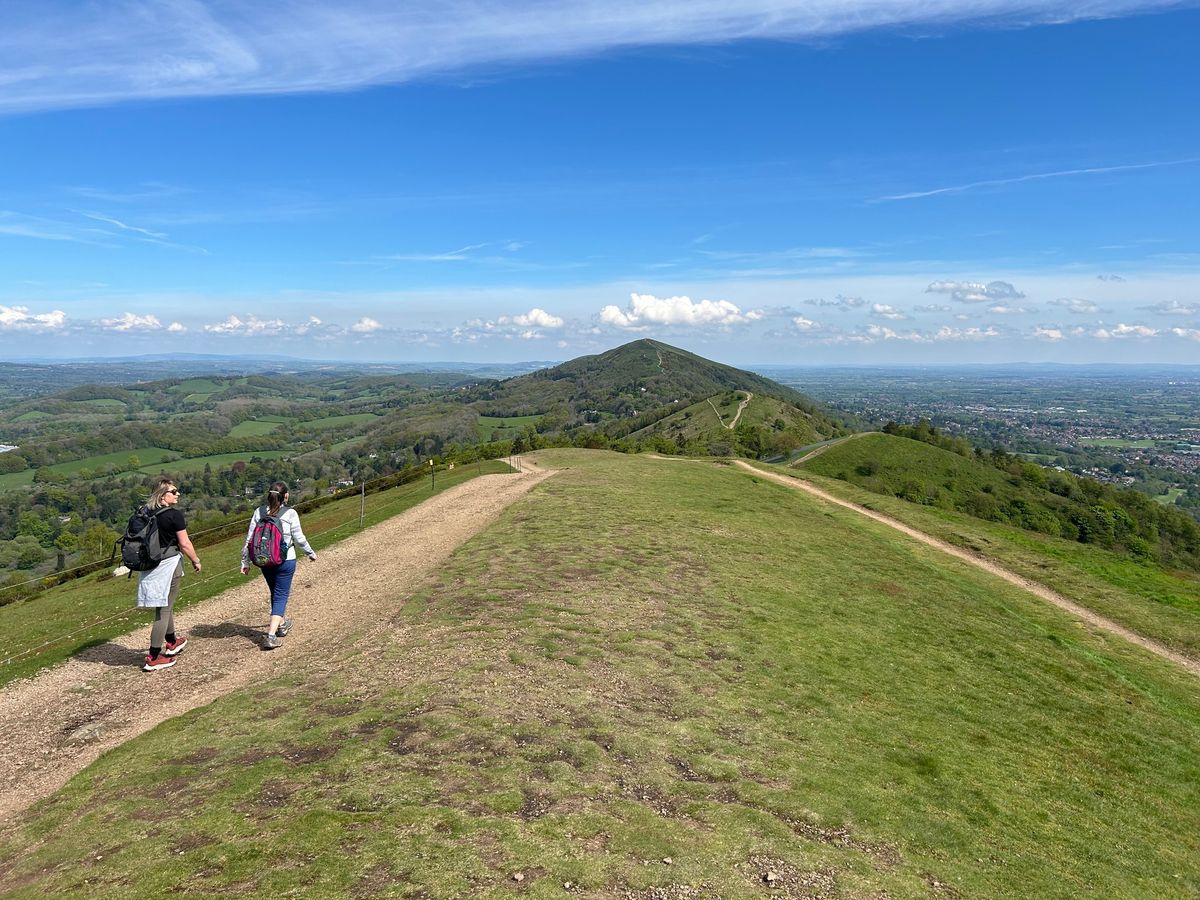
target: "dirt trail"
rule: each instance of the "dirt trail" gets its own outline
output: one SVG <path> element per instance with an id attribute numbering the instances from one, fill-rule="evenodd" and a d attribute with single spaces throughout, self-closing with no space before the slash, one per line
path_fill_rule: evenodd
<path id="1" fill-rule="evenodd" d="M 754 395 L 748 391 L 743 391 L 746 396 L 739 404 L 738 408 L 730 424 L 725 424 L 720 412 L 710 398 L 707 401 L 714 410 L 719 422 L 728 430 L 733 430 L 736 426 L 744 410 L 751 400 Z"/>
<path id="2" fill-rule="evenodd" d="M 379 611 L 386 622 L 392 606 L 379 607 L 380 598 L 406 597 L 459 546 L 497 518 L 504 509 L 553 472 L 533 465 L 524 474 L 480 476 L 433 497 L 419 506 L 321 551 L 317 563 L 300 560 L 289 610 L 297 625 L 281 649 L 265 653 L 258 648 L 268 617 L 265 585 L 256 571 L 245 583 L 183 611 L 177 618 L 179 630 L 189 636 L 189 644 L 173 668 L 152 674 L 140 671 L 150 626 L 145 626 L 0 691 L 0 824 L 56 790 L 100 755 L 163 722 L 241 688 L 275 677 L 311 658 L 326 655 L 329 644 L 372 624 L 372 614 Z"/>
<path id="3" fill-rule="evenodd" d="M 1025 578 L 985 558 L 979 557 L 949 543 L 933 537 L 890 517 L 837 497 L 811 484 L 795 478 L 757 468 L 739 459 L 737 465 L 760 476 L 797 490 L 801 490 L 898 530 L 914 539 L 986 571 L 1024 589 L 1074 615 L 1090 625 L 1119 636 L 1147 650 L 1173 662 L 1195 675 L 1200 676 L 1200 662 L 1141 635 L 1075 602 L 1043 585 Z"/>

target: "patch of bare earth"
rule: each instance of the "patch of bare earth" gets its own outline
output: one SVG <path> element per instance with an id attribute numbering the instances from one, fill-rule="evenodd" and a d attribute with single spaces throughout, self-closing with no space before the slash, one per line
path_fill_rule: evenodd
<path id="1" fill-rule="evenodd" d="M 1023 577 L 984 557 L 976 555 L 911 527 L 895 519 L 833 495 L 805 481 L 758 468 L 738 459 L 737 465 L 757 475 L 794 489 L 806 492 L 893 528 L 918 541 L 1003 579 L 1070 613 L 1092 626 L 1118 636 L 1176 664 L 1195 675 L 1200 675 L 1200 662 L 1135 632 L 1075 602 L 1043 585 Z"/>
<path id="2" fill-rule="evenodd" d="M 79 655 L 34 677 L 9 684 L 0 693 L 0 823 L 11 822 L 20 811 L 52 793 L 103 753 L 165 721 L 241 688 L 268 680 L 323 656 L 348 636 L 390 627 L 393 608 L 418 588 L 454 550 L 499 517 L 503 510 L 553 472 L 527 464 L 521 474 L 482 476 L 440 493 L 416 507 L 322 551 L 316 563 L 301 561 L 288 610 L 297 625 L 279 650 L 263 652 L 259 647 L 269 614 L 265 585 L 257 573 L 244 584 L 186 610 L 177 617 L 177 629 L 190 639 L 174 668 L 152 673 L 140 671 L 149 631 L 148 625 Z"/>

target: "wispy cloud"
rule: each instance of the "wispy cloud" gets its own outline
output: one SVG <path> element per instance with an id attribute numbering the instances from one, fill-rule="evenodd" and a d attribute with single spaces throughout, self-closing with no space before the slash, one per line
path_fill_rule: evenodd
<path id="1" fill-rule="evenodd" d="M 246 4 L 223 0 L 159 3 L 78 3 L 71 0 L 8 4 L 0 46 L 1 110 L 13 111 L 110 104 L 130 99 L 347 90 L 492 65 L 568 58 L 632 47 L 720 43 L 744 39 L 814 38 L 885 27 L 935 27 L 976 22 L 1029 25 L 1109 17 L 1178 6 L 1177 0 L 1048 0 L 1034 5 L 1026 0 L 738 0 L 658 0 L 597 0 L 475 3 L 468 0 L 421 0 L 391 5 L 373 0 L 296 0 L 288 3 Z"/>
<path id="2" fill-rule="evenodd" d="M 917 199 L 940 195 L 961 193 L 981 188 L 993 187 L 1066 177 L 1106 174 L 1193 164 L 1200 162 L 1200 157 L 1136 164 L 1127 164 L 1098 167 L 1071 169 L 1029 174 L 1001 179 L 989 179 L 927 190 L 909 192 L 875 198 L 874 202 L 890 202 Z"/>

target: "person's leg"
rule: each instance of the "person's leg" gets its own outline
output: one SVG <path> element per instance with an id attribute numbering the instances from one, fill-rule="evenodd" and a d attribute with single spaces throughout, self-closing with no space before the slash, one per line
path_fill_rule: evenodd
<path id="1" fill-rule="evenodd" d="M 165 639 L 174 637 L 173 605 L 178 596 L 182 575 L 182 565 L 176 567 L 170 586 L 166 606 L 155 608 L 155 620 L 152 627 L 150 646 L 150 654 L 153 658 L 160 655 Z"/>
<path id="2" fill-rule="evenodd" d="M 267 568 L 263 570 L 271 592 L 271 617 L 267 635 L 274 637 L 277 633 L 279 626 L 283 621 L 287 603 L 290 595 L 290 589 L 296 566 L 296 560 L 287 560 L 279 566 Z"/>

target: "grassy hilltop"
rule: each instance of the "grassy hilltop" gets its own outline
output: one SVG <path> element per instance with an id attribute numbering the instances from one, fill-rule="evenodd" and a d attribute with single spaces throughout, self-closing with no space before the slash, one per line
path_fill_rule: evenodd
<path id="1" fill-rule="evenodd" d="M 1200 894 L 1200 696 L 1195 677 L 1118 639 L 1089 631 L 1025 592 L 843 510 L 725 465 L 555 449 L 538 457 L 559 470 L 461 551 L 416 598 L 379 597 L 386 630 L 349 636 L 322 663 L 185 715 L 102 757 L 0 840 L 0 893 L 12 897 L 236 894 L 383 897 L 757 897 L 860 896 L 1185 897 Z"/>

